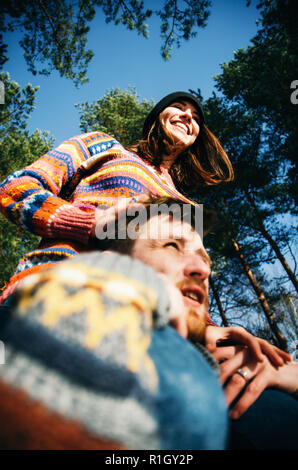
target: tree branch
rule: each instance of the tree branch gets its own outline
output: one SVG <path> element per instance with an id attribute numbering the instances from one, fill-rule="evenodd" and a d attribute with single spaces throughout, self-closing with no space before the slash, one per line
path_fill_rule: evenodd
<path id="1" fill-rule="evenodd" d="M 57 33 L 56 32 L 55 27 L 51 18 L 42 0 L 38 0 L 38 2 L 40 6 L 45 14 L 49 22 L 52 29 L 53 35 L 53 37 L 58 47 L 59 51 L 63 54 L 64 54 L 64 52 L 63 48 L 60 43 L 57 37 Z"/>
<path id="2" fill-rule="evenodd" d="M 165 41 L 165 47 L 163 48 L 166 48 L 168 42 L 173 34 L 175 25 L 175 20 L 177 12 L 177 0 L 175 0 L 174 5 L 173 19 L 172 23 L 172 27 L 170 32 L 167 37 Z"/>

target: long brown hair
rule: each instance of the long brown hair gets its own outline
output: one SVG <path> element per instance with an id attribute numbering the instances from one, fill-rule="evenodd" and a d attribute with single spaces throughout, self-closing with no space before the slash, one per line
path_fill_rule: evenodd
<path id="1" fill-rule="evenodd" d="M 216 185 L 223 182 L 228 182 L 233 180 L 234 176 L 233 168 L 228 156 L 218 140 L 203 122 L 200 126 L 200 132 L 195 142 L 178 156 L 171 168 L 170 173 L 177 188 L 186 193 L 193 192 L 198 185 Z M 163 155 L 170 155 L 174 148 L 175 144 L 167 130 L 162 126 L 158 118 L 153 124 L 146 139 L 141 139 L 134 145 L 127 148 L 142 158 L 157 167 L 161 165 Z"/>

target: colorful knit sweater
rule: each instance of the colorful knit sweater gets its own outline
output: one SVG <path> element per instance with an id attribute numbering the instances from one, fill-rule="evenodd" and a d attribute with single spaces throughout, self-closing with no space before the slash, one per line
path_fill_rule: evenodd
<path id="1" fill-rule="evenodd" d="M 95 209 L 98 207 L 103 209 L 111 206 L 117 197 L 133 197 L 147 192 L 157 196 L 171 196 L 186 202 L 192 202 L 178 192 L 169 176 L 165 176 L 155 168 L 135 154 L 128 151 L 112 137 L 102 132 L 92 132 L 71 138 L 46 154 L 29 166 L 8 176 L 0 186 L 0 210 L 7 219 L 27 230 L 42 237 L 42 242 L 37 249 L 28 253 L 20 261 L 13 276 L 7 285 L 0 299 L 0 303 L 13 293 L 20 281 L 28 275 L 50 267 L 55 263 L 63 259 L 72 257 L 80 252 L 88 251 L 88 242 L 95 219 Z"/>

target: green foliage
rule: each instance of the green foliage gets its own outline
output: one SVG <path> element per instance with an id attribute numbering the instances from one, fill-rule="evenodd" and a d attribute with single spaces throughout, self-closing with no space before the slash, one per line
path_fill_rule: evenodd
<path id="1" fill-rule="evenodd" d="M 298 77 L 294 75 L 298 69 L 298 43 L 297 38 L 298 26 L 297 17 L 294 13 L 294 2 L 290 0 L 280 1 L 265 0 L 258 3 L 261 12 L 260 29 L 247 50 L 239 49 L 230 63 L 222 65 L 222 73 L 216 77 L 218 89 L 224 94 L 223 100 L 213 100 L 211 114 L 218 117 L 210 120 L 217 129 L 221 120 L 224 124 L 220 134 L 235 167 L 236 178 L 234 183 L 226 188 L 220 188 L 216 199 L 225 204 L 230 212 L 230 216 L 218 205 L 219 213 L 224 214 L 227 230 L 219 248 L 223 256 L 228 257 L 229 234 L 241 242 L 246 258 L 253 270 L 263 270 L 265 265 L 279 259 L 287 274 L 277 280 L 271 279 L 266 290 L 264 276 L 262 282 L 268 301 L 287 338 L 292 339 L 285 328 L 287 313 L 281 320 L 281 312 L 271 294 L 278 286 L 286 285 L 289 292 L 293 286 L 297 289 L 295 274 L 287 264 L 286 255 L 290 253 L 297 234 L 279 221 L 289 213 L 296 214 L 297 181 L 296 156 L 298 151 L 297 134 L 297 108 L 291 101 L 291 82 Z M 293 319 L 288 319 L 292 329 L 296 327 Z M 215 192 L 211 198 L 215 203 Z"/>
<path id="2" fill-rule="evenodd" d="M 89 25 L 95 16 L 98 6 L 102 9 L 107 23 L 112 22 L 116 25 L 121 24 L 147 38 L 150 34 L 146 22 L 153 14 L 161 19 L 162 57 L 167 60 L 174 45 L 179 47 L 182 39 L 187 40 L 196 36 L 198 28 L 206 26 L 206 21 L 210 13 L 208 9 L 211 3 L 209 0 L 166 0 L 162 10 L 153 10 L 144 6 L 144 2 L 139 0 L 77 0 L 11 0 L 2 7 L 0 14 L 0 31 L 4 33 L 8 31 L 20 31 L 23 35 L 20 44 L 24 51 L 24 56 L 29 69 L 34 75 L 38 73 L 48 75 L 55 69 L 64 77 L 74 80 L 76 87 L 89 80 L 86 76 L 88 65 L 93 56 L 93 52 L 86 49 L 87 35 L 90 29 Z M 7 53 L 7 45 L 3 42 L 4 36 L 0 33 L 0 68 L 8 60 Z M 40 64 L 44 64 L 44 68 L 39 68 Z"/>
<path id="3" fill-rule="evenodd" d="M 187 40 L 196 36 L 197 32 L 194 27 L 205 27 L 210 13 L 209 7 L 211 6 L 211 1 L 207 0 L 191 0 L 182 2 L 188 6 L 184 9 L 179 9 L 179 1 L 175 0 L 167 0 L 164 4 L 163 9 L 157 12 L 162 21 L 161 26 L 161 35 L 163 42 L 161 49 L 162 57 L 166 60 L 170 59 L 170 54 L 174 46 L 180 47 L 182 39 Z"/>
<path id="4" fill-rule="evenodd" d="M 209 188 L 197 188 L 196 200 L 218 213 L 217 223 L 204 242 L 209 249 L 213 262 L 213 279 L 221 296 L 227 318 L 230 324 L 239 324 L 248 328 L 256 334 L 267 334 L 267 339 L 273 339 L 268 333 L 268 325 L 258 317 L 263 317 L 259 300 L 252 292 L 250 284 L 239 262 L 239 256 L 235 250 L 233 240 L 237 241 L 245 258 L 246 263 L 253 272 L 256 282 L 262 290 L 271 307 L 276 323 L 281 327 L 279 320 L 280 315 L 274 315 L 274 302 L 271 306 L 270 292 L 276 288 L 276 280 L 268 278 L 268 266 L 276 261 L 277 257 L 281 262 L 285 262 L 285 254 L 290 246 L 294 244 L 295 234 L 285 226 L 280 226 L 279 214 L 285 215 L 291 206 L 291 196 L 287 193 L 288 183 L 286 175 L 288 164 L 271 151 L 270 143 L 275 142 L 276 136 L 264 123 L 262 112 L 249 108 L 243 103 L 239 103 L 214 95 L 204 102 L 204 109 L 209 128 L 219 137 L 231 160 L 235 171 L 235 180 L 231 183 Z M 216 311 L 214 298 L 211 302 L 212 312 Z M 285 280 L 281 275 L 277 281 L 280 286 Z M 287 273 L 288 288 L 292 273 Z M 192 91 L 202 101 L 201 93 Z M 257 311 L 262 315 L 252 315 Z"/>
<path id="5" fill-rule="evenodd" d="M 4 104 L 0 104 L 0 138 L 4 137 L 12 129 L 25 129 L 26 127 L 28 118 L 31 112 L 34 108 L 35 98 L 36 93 L 39 87 L 33 87 L 30 83 L 22 90 L 19 84 L 14 81 L 11 81 L 10 76 L 8 72 L 0 72 L 0 80 L 4 86 Z"/>
<path id="6" fill-rule="evenodd" d="M 108 0 L 98 0 L 94 3 L 101 6 L 106 17 L 106 23 L 114 22 L 115 25 L 122 24 L 130 30 L 135 30 L 141 35 L 147 38 L 149 37 L 148 25 L 144 22 L 153 14 L 151 9 L 144 10 L 144 2 L 137 0 L 130 0 L 126 2 L 122 1 Z"/>
<path id="7" fill-rule="evenodd" d="M 0 73 L 0 80 L 4 81 L 5 89 L 5 104 L 0 106 L 0 115 L 1 119 L 0 130 L 0 181 L 13 172 L 35 161 L 38 157 L 47 152 L 54 143 L 48 132 L 35 131 L 31 136 L 26 129 L 28 117 L 34 106 L 35 97 L 38 87 L 34 88 L 29 84 L 23 90 L 17 82 L 11 81 L 8 73 Z M 16 266 L 19 259 L 23 257 L 25 253 L 35 248 L 40 238 L 27 232 L 9 222 L 0 214 L 0 288 L 6 283 L 12 274 Z"/>
<path id="8" fill-rule="evenodd" d="M 16 128 L 11 130 L 5 137 L 0 140 L 0 159 L 1 163 L 0 178 L 1 181 L 9 174 L 30 164 L 50 149 L 53 144 L 53 140 L 46 131 L 42 132 L 37 130 L 31 135 L 26 131 L 21 131 Z"/>
<path id="9" fill-rule="evenodd" d="M 37 158 L 48 150 L 53 143 L 53 138 L 49 137 L 49 133 L 36 130 L 31 136 L 26 129 L 28 119 L 34 107 L 37 91 L 39 87 L 33 87 L 30 83 L 22 89 L 20 85 L 11 79 L 9 73 L 0 72 L 0 80 L 4 85 L 4 104 L 0 104 L 0 159 L 1 163 L 0 172 L 0 179 L 2 180 L 10 173 L 31 163 Z"/>
<path id="10" fill-rule="evenodd" d="M 105 96 L 90 104 L 87 102 L 76 105 L 80 112 L 80 127 L 83 132 L 87 132 L 96 130 L 100 130 L 106 132 L 116 138 L 122 145 L 127 146 L 132 144 L 141 137 L 142 128 L 146 116 L 153 106 L 153 102 L 145 100 L 140 101 L 135 88 L 129 88 L 126 92 L 117 88 L 106 92 Z"/>
<path id="11" fill-rule="evenodd" d="M 37 247 L 40 238 L 28 232 L 24 232 L 21 228 L 16 226 L 9 222 L 0 214 L 0 273 L 1 271 L 0 280 L 0 289 L 4 287 L 12 275 L 20 259 L 28 252 Z"/>
<path id="12" fill-rule="evenodd" d="M 47 76 L 54 69 L 58 70 L 61 76 L 72 79 L 77 86 L 87 81 L 86 77 L 87 67 L 93 55 L 90 50 L 85 50 L 87 39 L 86 35 L 89 30 L 87 23 L 91 21 L 95 14 L 93 2 L 81 0 L 77 3 L 60 0 L 46 0 L 12 0 L 4 6 L 1 15 L 0 22 L 3 31 L 21 31 L 23 35 L 20 44 L 24 51 L 24 56 L 29 69 L 35 76 L 38 72 Z M 46 63 L 45 67 L 38 70 L 37 63 Z M 3 64 L 3 55 L 1 60 Z"/>
<path id="13" fill-rule="evenodd" d="M 297 105 L 291 103 L 291 83 L 297 79 L 298 63 L 298 19 L 295 8 L 296 0 L 262 0 L 258 5 L 261 11 L 260 29 L 252 41 L 252 45 L 245 50 L 241 49 L 236 52 L 234 58 L 230 63 L 222 65 L 222 73 L 216 77 L 217 86 L 227 99 L 237 103 L 248 111 L 256 112 L 263 124 L 264 134 L 268 148 L 275 160 L 279 160 L 288 179 L 287 193 L 295 200 L 297 193 L 297 167 L 298 139 Z"/>

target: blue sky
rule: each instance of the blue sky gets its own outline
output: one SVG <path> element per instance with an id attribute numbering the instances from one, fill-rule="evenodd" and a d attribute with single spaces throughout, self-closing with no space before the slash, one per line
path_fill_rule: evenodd
<path id="1" fill-rule="evenodd" d="M 205 99 L 211 95 L 215 84 L 213 77 L 220 72 L 220 64 L 231 60 L 235 51 L 240 48 L 246 48 L 257 30 L 256 21 L 259 15 L 253 0 L 251 7 L 246 7 L 246 0 L 213 0 L 211 12 L 206 29 L 199 29 L 197 38 L 182 43 L 181 49 L 174 49 L 171 60 L 165 63 L 160 54 L 161 42 L 159 32 L 159 19 L 148 20 L 150 35 L 149 39 L 143 38 L 133 31 L 129 31 L 123 27 L 105 23 L 103 14 L 100 9 L 92 23 L 88 38 L 88 47 L 95 53 L 88 70 L 89 82 L 76 89 L 71 81 L 60 77 L 56 71 L 47 77 L 39 75 L 35 76 L 28 72 L 18 42 L 21 36 L 11 32 L 7 38 L 8 44 L 9 61 L 5 64 L 5 69 L 10 73 L 11 78 L 23 86 L 29 83 L 40 86 L 37 96 L 36 107 L 29 120 L 29 130 L 33 131 L 37 128 L 41 130 L 48 130 L 56 138 L 56 145 L 67 138 L 80 133 L 79 124 L 79 113 L 73 104 L 87 101 L 91 102 L 103 96 L 108 89 L 117 88 L 126 89 L 130 86 L 135 87 L 140 97 L 156 101 L 172 91 L 194 89 L 200 88 Z M 157 0 L 148 0 L 144 3 L 153 9 L 160 7 L 161 2 Z"/>

